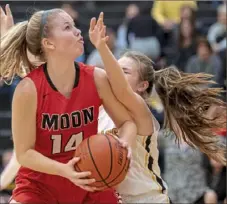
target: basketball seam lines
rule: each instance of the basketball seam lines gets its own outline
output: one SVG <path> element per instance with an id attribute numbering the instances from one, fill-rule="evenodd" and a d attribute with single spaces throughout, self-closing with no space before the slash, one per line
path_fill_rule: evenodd
<path id="1" fill-rule="evenodd" d="M 104 134 L 103 134 L 106 138 L 108 141 L 110 149 L 110 155 L 111 159 L 110 160 L 111 164 L 110 162 L 110 171 L 106 178 L 103 180 L 107 180 L 110 176 L 112 172 L 112 167 L 113 157 L 112 148 L 109 138 Z M 100 182 L 104 182 L 102 180 L 100 181 L 96 181 L 97 183 Z"/>
<path id="2" fill-rule="evenodd" d="M 113 183 L 121 174 L 125 169 L 126 164 L 128 167 L 127 168 L 128 170 L 129 164 L 128 162 L 127 164 L 128 159 L 126 158 L 124 165 L 122 169 L 118 175 L 113 179 L 109 182 L 107 183 L 109 184 Z M 116 184 L 111 185 L 111 187 L 117 185 L 119 183 L 121 182 L 119 182 Z M 117 139 L 112 136 L 114 140 L 117 140 L 115 141 L 119 142 Z"/>
<path id="3" fill-rule="evenodd" d="M 105 182 L 105 185 L 109 188 L 111 188 L 106 182 L 103 178 L 97 167 L 91 152 L 89 142 L 90 136 L 87 141 L 88 148 L 90 156 L 93 162 L 94 166 L 96 170 L 103 182 L 104 184 Z"/>

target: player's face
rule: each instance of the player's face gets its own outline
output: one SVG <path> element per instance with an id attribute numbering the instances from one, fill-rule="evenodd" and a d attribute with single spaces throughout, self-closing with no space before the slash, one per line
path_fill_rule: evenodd
<path id="1" fill-rule="evenodd" d="M 123 70 L 126 77 L 134 92 L 138 92 L 138 91 L 140 87 L 140 79 L 137 65 L 134 60 L 128 57 L 123 57 L 118 60 L 118 61 L 120 65 Z"/>
<path id="2" fill-rule="evenodd" d="M 65 12 L 60 12 L 51 22 L 51 28 L 50 26 L 51 31 L 49 36 L 48 38 L 49 42 L 53 45 L 53 49 L 52 51 L 62 56 L 63 55 L 74 59 L 78 57 L 83 54 L 84 50 L 84 43 L 83 39 L 81 35 L 81 31 L 74 26 L 74 22 L 72 18 Z"/>

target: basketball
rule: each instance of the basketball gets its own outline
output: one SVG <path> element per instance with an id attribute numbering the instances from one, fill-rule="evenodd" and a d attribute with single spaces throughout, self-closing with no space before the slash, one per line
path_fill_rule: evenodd
<path id="1" fill-rule="evenodd" d="M 129 168 L 130 161 L 127 157 L 128 150 L 121 146 L 120 142 L 114 136 L 110 134 L 97 134 L 86 139 L 78 146 L 75 152 L 75 157 L 80 157 L 80 161 L 75 165 L 75 170 L 79 172 L 88 171 L 92 172 L 90 178 L 93 178 L 97 181 L 89 186 L 91 186 L 100 188 L 100 190 L 104 190 L 111 187 L 115 186 L 124 180 Z"/>

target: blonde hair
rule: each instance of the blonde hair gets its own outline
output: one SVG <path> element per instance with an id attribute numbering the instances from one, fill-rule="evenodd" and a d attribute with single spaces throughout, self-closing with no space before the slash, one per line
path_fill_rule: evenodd
<path id="1" fill-rule="evenodd" d="M 14 26 L 1 38 L 0 73 L 0 77 L 6 81 L 12 80 L 16 75 L 23 77 L 35 68 L 28 59 L 27 52 L 28 51 L 33 55 L 38 58 L 42 61 L 44 61 L 45 57 L 42 47 L 42 43 L 41 42 L 43 37 L 48 37 L 49 33 L 51 29 L 50 24 L 51 26 L 51 20 L 56 14 L 60 12 L 65 12 L 60 9 L 53 9 L 46 11 L 38 11 L 32 15 L 29 21 L 24 21 L 19 23 Z"/>

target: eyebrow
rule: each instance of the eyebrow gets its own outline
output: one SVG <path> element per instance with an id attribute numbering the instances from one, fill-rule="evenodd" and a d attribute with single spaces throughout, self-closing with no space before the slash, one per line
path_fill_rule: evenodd
<path id="1" fill-rule="evenodd" d="M 130 69 L 125 67 L 123 67 L 121 68 L 125 71 L 130 71 Z"/>
<path id="2" fill-rule="evenodd" d="M 76 24 L 72 21 L 73 22 L 64 22 L 64 25 L 67 24 L 69 25 L 74 24 L 72 25 Z"/>

